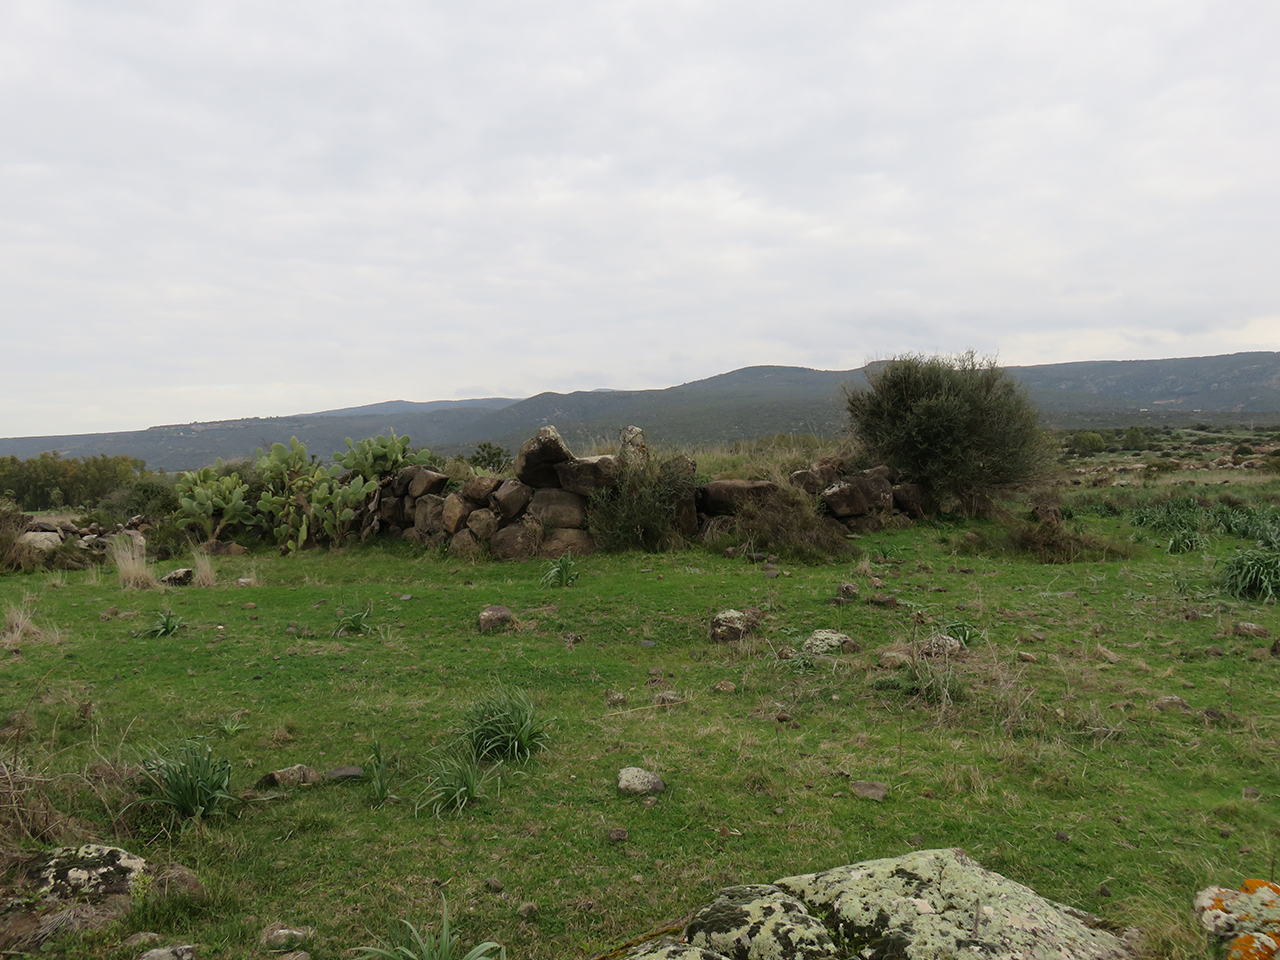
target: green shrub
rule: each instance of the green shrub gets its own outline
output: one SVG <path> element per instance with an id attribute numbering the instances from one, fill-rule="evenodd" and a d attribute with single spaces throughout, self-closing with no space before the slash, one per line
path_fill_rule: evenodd
<path id="1" fill-rule="evenodd" d="M 0 500 L 0 572 L 19 571 L 26 572 L 42 566 L 43 560 L 38 551 L 19 541 L 25 527 L 26 517 L 14 501 L 6 498 Z"/>
<path id="2" fill-rule="evenodd" d="M 472 456 L 467 458 L 467 462 L 475 468 L 485 470 L 495 474 L 500 474 L 510 470 L 513 464 L 513 459 L 510 453 L 502 447 L 489 442 L 483 442 L 476 449 Z"/>
<path id="3" fill-rule="evenodd" d="M 781 486 L 773 494 L 745 500 L 738 506 L 736 515 L 712 519 L 702 537 L 711 549 L 718 552 L 727 547 L 746 547 L 749 552 L 770 552 L 797 562 L 820 562 L 837 556 L 848 557 L 858 552 L 844 526 L 828 520 L 819 499 L 793 486 Z"/>
<path id="4" fill-rule="evenodd" d="M 1091 457 L 1103 451 L 1107 444 L 1100 434 L 1093 432 L 1080 432 L 1071 436 L 1068 440 L 1067 446 L 1069 450 L 1083 457 Z"/>
<path id="5" fill-rule="evenodd" d="M 567 588 L 579 579 L 579 573 L 572 558 L 571 551 L 567 551 L 564 555 L 556 560 L 548 561 L 540 583 L 543 588 Z"/>
<path id="6" fill-rule="evenodd" d="M 971 351 L 956 358 L 909 356 L 898 357 L 868 372 L 869 388 L 847 393 L 847 404 L 856 436 L 877 459 L 923 485 L 936 503 L 955 501 L 962 513 L 975 514 L 988 510 L 991 496 L 1003 489 L 1030 479 L 1044 468 L 1050 451 L 1038 423 L 1037 410 L 1016 380 L 989 360 L 981 360 Z"/>
<path id="7" fill-rule="evenodd" d="M 375 478 L 355 479 L 348 483 L 339 482 L 341 467 L 336 464 L 326 468 L 308 455 L 306 446 L 293 437 L 288 447 L 277 442 L 267 455 L 258 450 L 257 470 L 264 484 L 264 492 L 257 505 L 258 511 L 284 551 L 295 551 L 310 545 L 325 543 L 340 545 L 350 532 L 356 509 L 377 486 Z"/>
<path id="8" fill-rule="evenodd" d="M 620 461 L 615 485 L 591 495 L 588 508 L 588 527 L 598 547 L 606 551 L 640 550 L 650 552 L 677 547 L 682 541 L 675 524 L 681 504 L 693 498 L 697 483 L 692 473 L 679 469 L 672 460 L 659 466 L 647 461 Z"/>

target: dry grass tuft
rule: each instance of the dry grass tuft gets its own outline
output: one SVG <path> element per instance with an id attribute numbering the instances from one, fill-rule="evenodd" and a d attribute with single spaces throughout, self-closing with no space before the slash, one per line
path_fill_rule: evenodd
<path id="1" fill-rule="evenodd" d="M 216 586 L 217 579 L 213 564 L 212 559 L 201 547 L 197 546 L 192 549 L 192 566 L 194 571 L 193 586 L 201 588 L 212 588 Z"/>
<path id="2" fill-rule="evenodd" d="M 111 540 L 110 552 L 112 560 L 116 565 L 121 588 L 143 590 L 154 589 L 159 586 L 158 581 L 147 565 L 145 553 L 145 544 L 125 534 L 121 534 Z"/>
<path id="3" fill-rule="evenodd" d="M 5 611 L 3 630 L 0 630 L 0 644 L 7 648 L 14 646 L 26 640 L 39 640 L 42 636 L 42 630 L 34 624 L 31 608 L 26 604 L 20 605 L 8 604 Z"/>

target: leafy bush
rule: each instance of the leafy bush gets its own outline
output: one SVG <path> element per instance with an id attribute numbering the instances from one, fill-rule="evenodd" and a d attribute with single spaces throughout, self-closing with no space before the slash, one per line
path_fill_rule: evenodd
<path id="1" fill-rule="evenodd" d="M 869 388 L 847 393 L 847 405 L 856 435 L 873 457 L 922 484 L 936 503 L 955 501 L 963 513 L 976 514 L 987 511 L 992 494 L 1035 476 L 1047 462 L 1048 446 L 1038 424 L 1038 413 L 1019 383 L 991 360 L 980 360 L 972 351 L 956 357 L 902 356 L 868 371 Z"/>
<path id="2" fill-rule="evenodd" d="M 1263 547 L 1239 551 L 1223 563 L 1222 586 L 1226 593 L 1237 599 L 1246 599 L 1274 603 L 1280 595 L 1280 549 Z"/>
<path id="3" fill-rule="evenodd" d="M 415 453 L 409 451 L 410 437 L 397 437 L 392 429 L 389 437 L 380 435 L 372 439 L 363 439 L 354 444 L 350 438 L 346 438 L 347 451 L 335 454 L 334 460 L 345 469 L 366 480 L 378 480 L 393 475 L 405 466 L 432 464 L 436 459 L 430 450 L 421 450 Z"/>
<path id="4" fill-rule="evenodd" d="M 478 469 L 483 469 L 495 474 L 500 474 L 510 470 L 514 462 L 511 454 L 503 448 L 490 442 L 483 442 L 476 449 L 472 456 L 467 458 L 467 462 L 472 466 Z"/>
<path id="5" fill-rule="evenodd" d="M 650 552 L 679 546 L 681 539 L 676 527 L 677 514 L 681 504 L 694 496 L 696 481 L 692 473 L 678 468 L 673 460 L 658 466 L 649 461 L 620 461 L 616 485 L 591 495 L 588 510 L 589 528 L 598 546 L 605 551 L 641 550 Z"/>
<path id="6" fill-rule="evenodd" d="M 1107 444 L 1100 434 L 1093 432 L 1080 432 L 1069 437 L 1067 445 L 1069 450 L 1083 457 L 1091 457 L 1103 451 Z"/>
<path id="7" fill-rule="evenodd" d="M 325 467 L 308 455 L 306 446 L 293 437 L 288 447 L 277 442 L 265 456 L 260 449 L 257 470 L 264 483 L 264 491 L 257 508 L 283 550 L 292 552 L 319 543 L 341 544 L 350 531 L 355 517 L 355 510 L 377 486 L 375 478 L 356 479 L 346 484 L 339 482 L 340 465 Z"/>
<path id="8" fill-rule="evenodd" d="M 214 467 L 185 472 L 179 477 L 174 490 L 179 503 L 178 522 L 180 526 L 198 528 L 206 541 L 217 540 L 228 526 L 253 524 L 255 517 L 253 510 L 246 498 L 249 492 L 249 485 L 242 482 L 237 473 L 219 475 L 223 464 L 219 458 Z"/>
<path id="9" fill-rule="evenodd" d="M 214 760 L 209 745 L 190 742 L 182 745 L 169 755 L 155 754 L 143 762 L 142 770 L 148 795 L 128 805 L 127 809 L 137 804 L 154 804 L 167 808 L 179 819 L 203 819 L 227 814 L 231 805 L 241 802 L 228 791 L 232 763 L 226 760 Z"/>
<path id="10" fill-rule="evenodd" d="M 743 500 L 734 516 L 715 518 L 704 532 L 703 539 L 713 550 L 745 546 L 749 552 L 771 552 L 798 562 L 820 562 L 836 556 L 847 556 L 857 553 L 857 549 L 848 538 L 848 529 L 825 518 L 820 500 L 795 487 L 782 485 L 771 495 Z"/>
<path id="11" fill-rule="evenodd" d="M 532 704 L 524 692 L 513 692 L 502 685 L 471 704 L 464 713 L 462 739 L 469 744 L 474 755 L 479 761 L 500 760 L 526 761 L 547 748 L 550 742 L 548 727 L 552 721 L 537 718 Z"/>

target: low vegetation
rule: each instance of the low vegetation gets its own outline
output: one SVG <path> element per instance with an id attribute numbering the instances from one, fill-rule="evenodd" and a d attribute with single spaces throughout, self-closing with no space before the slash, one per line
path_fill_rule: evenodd
<path id="1" fill-rule="evenodd" d="M 1119 927 L 1143 926 L 1149 957 L 1203 958 L 1203 939 L 1189 921 L 1196 890 L 1269 874 L 1280 844 L 1274 771 L 1280 762 L 1280 606 L 1275 534 L 1280 481 L 1265 469 L 1147 472 L 1142 465 L 1184 449 L 1067 458 L 1057 485 L 999 501 L 991 520 L 941 513 L 793 554 L 750 526 L 674 550 L 569 557 L 570 589 L 546 589 L 544 564 L 462 561 L 397 540 L 283 555 L 267 543 L 240 557 L 206 556 L 205 587 L 164 588 L 153 579 L 190 560 L 140 561 L 124 544 L 105 569 L 13 572 L 1 578 L 4 725 L 0 735 L 0 854 L 7 879 L 23 855 L 92 837 L 195 870 L 207 894 L 139 906 L 101 931 L 56 933 L 45 952 L 75 960 L 134 960 L 131 935 L 155 930 L 168 942 L 199 942 L 202 958 L 266 956 L 258 936 L 274 920 L 316 928 L 306 951 L 316 960 L 346 956 L 590 958 L 681 917 L 717 889 L 922 848 L 960 846 L 986 866 Z M 298 764 L 326 769 L 361 763 L 364 777 L 250 795 L 263 774 Z M 628 765 L 659 772 L 668 788 L 654 799 L 619 796 L 615 778 Z M 726 607 L 748 612 L 753 631 L 729 644 L 710 641 L 709 619 Z M 704 477 L 738 469 L 740 450 L 694 452 Z M 488 605 L 507 605 L 516 617 L 506 632 L 480 633 L 476 616 Z M 839 653 L 805 653 L 804 639 L 823 628 L 852 639 Z M 793 504 L 807 534 L 831 528 L 810 500 Z M 854 795 L 853 780 L 886 784 L 882 803 Z M 725 544 L 779 554 L 771 565 L 743 550 L 726 557 Z M 806 447 L 800 465 L 840 450 Z M 1194 535 L 1190 549 L 1170 550 L 1174 537 Z M 794 463 L 780 453 L 768 469 L 776 474 Z M 936 656 L 939 636 L 962 646 Z M 1230 457 L 1238 438 L 1206 453 Z"/>

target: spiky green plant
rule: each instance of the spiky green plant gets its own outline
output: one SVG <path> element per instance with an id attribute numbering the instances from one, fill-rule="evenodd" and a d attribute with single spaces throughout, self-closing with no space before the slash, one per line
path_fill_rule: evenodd
<path id="1" fill-rule="evenodd" d="M 371 607 L 366 606 L 363 610 L 344 614 L 338 618 L 333 634 L 334 637 L 342 637 L 350 635 L 363 635 L 371 625 L 370 621 L 372 612 Z"/>
<path id="2" fill-rule="evenodd" d="M 358 956 L 366 960 L 377 957 L 381 960 L 496 960 L 506 960 L 505 948 L 493 941 L 487 941 L 469 950 L 465 955 L 461 954 L 461 938 L 451 931 L 447 901 L 444 900 L 440 933 L 436 934 L 420 928 L 407 919 L 400 921 L 405 929 L 400 932 L 398 941 L 394 938 L 375 947 L 358 947 Z"/>
<path id="3" fill-rule="evenodd" d="M 1247 599 L 1274 603 L 1280 595 L 1280 550 L 1262 547 L 1240 551 L 1223 562 L 1222 585 L 1226 593 L 1238 599 Z"/>
<path id="4" fill-rule="evenodd" d="M 214 760 L 210 746 L 202 743 L 186 742 L 168 754 L 154 754 L 143 762 L 142 769 L 147 795 L 127 805 L 125 809 L 140 804 L 156 804 L 169 809 L 179 819 L 204 819 L 227 814 L 232 806 L 241 802 L 228 791 L 232 764 L 226 760 Z"/>
<path id="5" fill-rule="evenodd" d="M 566 588 L 570 586 L 578 579 L 580 575 L 572 558 L 571 551 L 566 551 L 566 553 L 556 560 L 548 561 L 545 571 L 540 582 L 543 588 Z"/>
<path id="6" fill-rule="evenodd" d="M 456 813 L 487 796 L 487 784 L 497 773 L 492 769 L 484 771 L 475 752 L 468 743 L 463 742 L 457 750 L 446 755 L 434 763 L 430 780 L 425 794 L 415 807 L 415 815 L 428 808 L 437 818 L 447 812 Z"/>
<path id="7" fill-rule="evenodd" d="M 500 685 L 469 705 L 464 712 L 462 739 L 469 744 L 478 761 L 507 760 L 523 762 L 547 748 L 550 742 L 549 726 L 552 720 L 539 719 L 529 698 L 521 691 L 512 691 Z"/>
<path id="8" fill-rule="evenodd" d="M 370 781 L 373 791 L 375 806 L 380 808 L 389 803 L 399 802 L 400 798 L 391 792 L 391 783 L 393 775 L 392 766 L 388 760 L 379 737 L 373 736 L 373 752 L 369 758 L 370 768 Z"/>
<path id="9" fill-rule="evenodd" d="M 169 637 L 175 635 L 183 624 L 183 619 L 174 613 L 170 608 L 166 607 L 158 615 L 152 626 L 143 633 L 144 636 L 153 637 Z"/>

